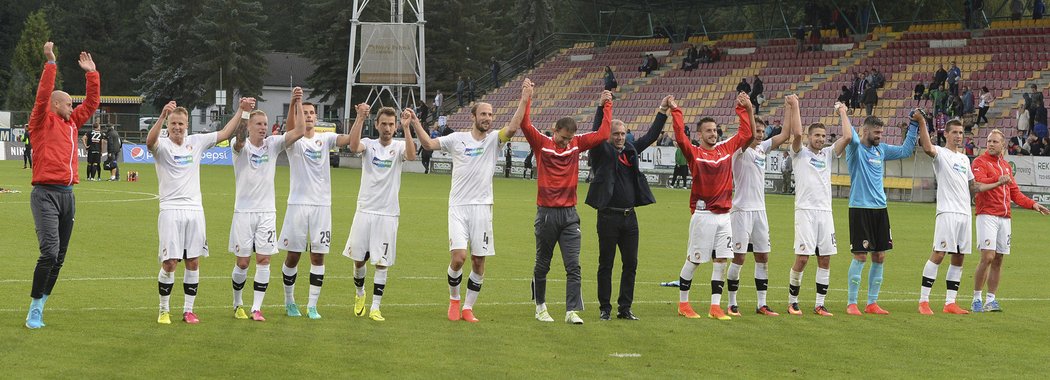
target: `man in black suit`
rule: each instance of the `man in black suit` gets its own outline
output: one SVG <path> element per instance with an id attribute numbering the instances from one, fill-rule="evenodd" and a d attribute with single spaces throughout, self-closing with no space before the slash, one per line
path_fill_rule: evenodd
<path id="1" fill-rule="evenodd" d="M 644 150 L 655 143 L 663 130 L 672 96 L 667 96 L 663 100 L 652 124 L 646 134 L 632 143 L 626 140 L 626 127 L 621 120 L 612 120 L 609 140 L 592 149 L 589 154 L 592 177 L 586 203 L 597 210 L 597 229 L 599 242 L 598 295 L 600 306 L 600 320 L 611 320 L 611 276 L 617 245 L 620 249 L 622 266 L 617 319 L 638 320 L 631 310 L 638 257 L 638 246 L 639 232 L 635 208 L 653 203 L 655 199 L 650 190 L 646 177 L 639 168 L 639 157 Z M 597 130 L 603 117 L 603 109 L 598 107 L 593 130 Z"/>

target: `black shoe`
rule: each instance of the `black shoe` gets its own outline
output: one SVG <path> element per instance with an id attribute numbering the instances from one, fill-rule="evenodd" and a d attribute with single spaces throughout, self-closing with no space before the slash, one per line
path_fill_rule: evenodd
<path id="1" fill-rule="evenodd" d="M 598 318 L 602 321 L 607 321 L 611 320 L 610 315 L 610 311 L 606 311 L 602 310 L 604 311 L 600 311 L 600 318 Z"/>
<path id="2" fill-rule="evenodd" d="M 639 318 L 633 314 L 630 310 L 626 310 L 628 311 L 618 313 L 617 318 L 617 319 L 628 320 L 639 320 Z"/>

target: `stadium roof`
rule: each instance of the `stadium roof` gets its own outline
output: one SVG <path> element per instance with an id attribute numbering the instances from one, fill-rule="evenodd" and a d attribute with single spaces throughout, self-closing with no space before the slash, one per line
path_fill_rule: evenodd
<path id="1" fill-rule="evenodd" d="M 732 1 L 716 0 L 608 0 L 576 0 L 578 1 L 605 7 L 613 7 L 622 9 L 635 10 L 670 9 L 675 9 L 701 7 L 734 7 L 759 4 L 774 4 L 780 2 L 779 0 L 736 0 Z"/>

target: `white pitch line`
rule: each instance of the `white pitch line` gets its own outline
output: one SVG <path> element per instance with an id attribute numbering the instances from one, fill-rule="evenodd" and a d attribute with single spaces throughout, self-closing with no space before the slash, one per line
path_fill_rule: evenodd
<path id="1" fill-rule="evenodd" d="M 115 193 L 120 193 L 137 195 L 150 196 L 147 198 L 120 199 L 86 200 L 80 200 L 75 203 L 109 203 L 132 202 L 137 202 L 154 200 L 159 199 L 159 195 L 151 193 L 119 190 L 101 189 L 96 189 L 80 187 L 77 191 L 91 191 Z M 29 201 L 20 201 L 18 202 L 0 202 L 0 204 L 29 204 Z"/>

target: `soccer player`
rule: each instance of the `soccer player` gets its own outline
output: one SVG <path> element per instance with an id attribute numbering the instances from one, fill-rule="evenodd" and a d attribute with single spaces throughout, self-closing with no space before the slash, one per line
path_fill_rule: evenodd
<path id="1" fill-rule="evenodd" d="M 871 256 L 872 264 L 869 273 L 868 296 L 865 314 L 890 314 L 876 303 L 883 280 L 883 265 L 886 252 L 892 249 L 891 230 L 883 182 L 884 162 L 908 158 L 913 154 L 917 138 L 918 118 L 923 117 L 913 110 L 903 145 L 880 144 L 884 128 L 884 122 L 876 116 L 869 116 L 864 120 L 862 135 L 855 131 L 846 117 L 842 117 L 843 139 L 849 141 L 845 151 L 848 171 L 851 179 L 849 206 L 850 249 L 854 256 L 849 268 L 848 298 L 847 315 L 862 315 L 857 305 L 857 300 L 863 269 L 869 252 Z M 840 110 L 840 116 L 845 112 Z"/>
<path id="2" fill-rule="evenodd" d="M 450 297 L 448 315 L 450 321 L 463 320 L 474 323 L 479 321 L 472 312 L 483 283 L 486 257 L 495 255 L 492 220 L 493 216 L 493 201 L 492 180 L 499 154 L 499 144 L 508 142 L 517 132 L 518 124 L 513 120 L 519 120 L 524 111 L 521 103 L 511 122 L 498 131 L 492 129 L 493 113 L 491 104 L 477 101 L 471 108 L 473 123 L 470 131 L 456 132 L 436 138 L 430 137 L 419 123 L 411 123 L 423 148 L 429 150 L 441 150 L 452 157 L 453 164 L 448 216 L 450 263 L 446 271 Z M 468 276 L 466 300 L 461 300 L 460 284 L 463 278 L 463 266 L 470 248 L 471 272 Z M 531 91 L 532 82 L 527 79 L 523 82 L 523 90 Z"/>
<path id="3" fill-rule="evenodd" d="M 87 173 L 87 181 L 99 181 L 101 170 L 100 164 L 101 160 L 101 148 L 104 137 L 99 125 L 96 120 L 92 130 L 86 133 L 82 136 L 82 140 L 87 147 L 88 151 L 88 155 L 87 160 L 88 164 Z"/>
<path id="4" fill-rule="evenodd" d="M 770 309 L 765 301 L 768 285 L 768 272 L 767 265 L 770 248 L 769 228 L 765 204 L 765 168 L 767 155 L 789 139 L 791 131 L 786 127 L 778 134 L 765 140 L 766 123 L 755 117 L 753 138 L 750 144 L 733 153 L 732 167 L 735 192 L 732 199 L 732 208 L 730 212 L 733 250 L 734 255 L 728 269 L 727 280 L 730 316 L 741 316 L 736 297 L 739 286 L 740 274 L 748 252 L 753 252 L 755 261 L 754 278 L 757 291 L 757 300 L 756 313 L 773 317 L 779 314 Z M 797 96 L 793 102 L 797 111 Z"/>
<path id="5" fill-rule="evenodd" d="M 795 172 L 796 183 L 794 221 L 794 245 L 795 261 L 789 273 L 789 315 L 803 315 L 798 301 L 804 270 L 811 256 L 817 256 L 814 314 L 827 317 L 833 316 L 824 305 L 830 283 L 830 256 L 837 254 L 837 242 L 832 210 L 831 161 L 845 150 L 848 139 L 841 139 L 825 148 L 827 132 L 825 124 L 815 123 L 808 126 L 806 147 L 803 147 L 800 111 L 797 97 L 793 95 L 786 98 L 787 113 L 785 129 L 791 129 L 794 137 L 788 153 Z M 846 124 L 848 119 L 848 107 L 837 102 L 835 110 Z"/>
<path id="6" fill-rule="evenodd" d="M 934 144 L 925 125 L 925 118 L 919 117 L 919 141 L 924 152 L 934 159 L 933 164 L 937 181 L 937 209 L 934 232 L 933 251 L 923 270 L 919 304 L 919 313 L 932 316 L 933 312 L 929 305 L 929 296 L 933 285 L 937 277 L 938 267 L 947 253 L 952 255 L 946 276 L 947 289 L 945 302 L 942 312 L 950 314 L 969 314 L 957 305 L 956 298 L 960 283 L 965 255 L 970 254 L 972 238 L 970 192 L 979 193 L 993 189 L 1009 182 L 1009 177 L 996 178 L 995 182 L 986 184 L 976 182 L 971 167 L 969 158 L 961 152 L 964 130 L 962 122 L 956 119 L 947 122 L 945 131 L 946 139 L 945 148 Z"/>
<path id="7" fill-rule="evenodd" d="M 100 79 L 91 55 L 85 52 L 80 52 L 78 64 L 85 71 L 86 95 L 84 102 L 74 109 L 69 95 L 62 91 L 54 91 L 57 66 L 52 42 L 46 42 L 43 47 L 47 61 L 42 72 L 28 125 L 36 150 L 36 165 L 32 167 L 32 191 L 30 201 L 40 253 L 33 275 L 31 291 L 31 302 L 25 325 L 30 330 L 44 327 L 43 312 L 46 301 L 52 292 L 65 259 L 74 223 L 75 207 L 74 185 L 79 183 L 77 146 L 76 137 L 78 128 L 92 116 L 100 103 Z"/>
<path id="8" fill-rule="evenodd" d="M 584 324 L 578 313 L 583 310 L 579 257 L 581 236 L 579 225 L 580 220 L 576 210 L 579 163 L 579 154 L 599 145 L 610 137 L 612 110 L 612 92 L 603 90 L 600 100 L 603 109 L 601 126 L 597 131 L 576 135 L 577 123 L 569 116 L 558 120 L 552 129 L 553 137 L 544 136 L 529 120 L 529 111 L 532 89 L 531 84 L 523 93 L 518 107 L 524 106 L 524 112 L 521 122 L 522 131 L 536 155 L 538 176 L 537 213 L 535 222 L 536 258 L 534 269 L 533 289 L 536 306 L 536 319 L 543 322 L 553 322 L 545 303 L 547 275 L 549 271 L 555 243 L 560 248 L 566 273 L 566 323 Z"/>
<path id="9" fill-rule="evenodd" d="M 302 106 L 304 117 L 304 136 L 293 144 L 286 144 L 285 150 L 289 161 L 290 171 L 290 188 L 287 203 L 288 205 L 278 241 L 278 248 L 288 251 L 282 270 L 285 294 L 286 314 L 291 317 L 300 317 L 301 313 L 294 300 L 294 291 L 301 254 L 309 249 L 311 262 L 309 279 L 310 283 L 307 310 L 309 319 L 321 319 L 316 307 L 325 274 L 324 257 L 329 251 L 331 243 L 331 184 L 330 149 L 348 145 L 351 137 L 330 132 L 317 133 L 314 128 L 317 116 L 315 104 L 303 102 Z"/>
<path id="10" fill-rule="evenodd" d="M 243 307 L 242 290 L 246 282 L 248 266 L 252 253 L 255 253 L 256 270 L 254 280 L 253 304 L 250 310 L 250 319 L 257 321 L 265 321 L 261 309 L 270 278 L 270 258 L 278 252 L 276 244 L 276 216 L 274 179 L 278 155 L 288 146 L 299 140 L 303 136 L 302 89 L 297 87 L 292 92 L 287 123 L 291 129 L 280 135 L 269 135 L 268 117 L 261 109 L 242 114 L 248 116 L 247 123 L 239 126 L 232 146 L 236 191 L 235 205 L 229 240 L 229 251 L 235 255 L 236 261 L 232 274 L 234 316 L 238 319 L 249 319 Z"/>
<path id="11" fill-rule="evenodd" d="M 238 111 L 221 131 L 204 134 L 186 135 L 189 123 L 189 112 L 172 101 L 165 105 L 160 116 L 147 135 L 146 146 L 154 156 L 159 188 L 160 210 L 158 217 L 159 256 L 161 267 L 158 276 L 158 287 L 160 298 L 159 324 L 170 324 L 169 299 L 174 283 L 174 270 L 179 262 L 185 260 L 183 287 L 185 293 L 183 320 L 192 325 L 200 322 L 193 310 L 199 282 L 199 258 L 208 256 L 207 232 L 200 188 L 200 161 L 203 154 L 218 142 L 229 139 L 237 126 L 240 114 L 251 110 L 252 98 L 241 98 Z M 168 137 L 160 138 L 161 126 L 167 123 Z"/>
<path id="12" fill-rule="evenodd" d="M 120 180 L 118 161 L 121 154 L 122 142 L 119 133 L 116 129 L 116 126 L 110 126 L 104 139 L 106 143 L 108 155 L 105 169 L 110 170 L 111 174 L 109 181 L 116 181 Z"/>
<path id="13" fill-rule="evenodd" d="M 714 120 L 706 117 L 700 120 L 698 129 L 701 139 L 700 146 L 693 146 L 684 130 L 684 123 L 681 110 L 675 102 L 671 104 L 676 143 L 688 162 L 693 179 L 690 197 L 690 209 L 692 213 L 686 259 L 680 274 L 679 285 L 680 291 L 679 314 L 688 318 L 700 318 L 689 303 L 689 293 L 693 276 L 699 264 L 714 260 L 711 281 L 712 294 L 708 317 L 721 320 L 729 320 L 720 305 L 724 284 L 726 261 L 734 256 L 731 247 L 731 223 L 729 213 L 733 188 L 732 153 L 750 145 L 753 135 L 753 109 L 747 93 L 742 92 L 737 95 L 735 111 L 740 119 L 737 135 L 722 143 L 718 143 L 718 126 Z"/>
<path id="14" fill-rule="evenodd" d="M 1050 210 L 1022 194 L 1013 178 L 1010 163 L 1001 157 L 1005 154 L 1005 135 L 997 129 L 993 129 L 987 139 L 987 151 L 976 158 L 971 165 L 975 181 L 982 184 L 989 184 L 998 182 L 1006 182 L 1006 186 L 997 187 L 977 194 L 975 199 L 977 214 L 976 218 L 978 247 L 981 251 L 981 257 L 974 276 L 974 295 L 971 312 L 999 312 L 1001 308 L 995 296 L 999 284 L 1003 258 L 1010 253 L 1011 233 L 1011 201 L 1022 207 L 1038 211 L 1044 215 L 1050 215 Z M 986 300 L 982 303 L 981 293 L 987 281 L 988 291 Z"/>
<path id="15" fill-rule="evenodd" d="M 396 111 L 389 107 L 383 107 L 378 112 L 376 122 L 379 139 L 361 138 L 364 121 L 368 116 L 370 108 L 366 103 L 356 106 L 357 116 L 350 132 L 349 149 L 355 153 L 362 153 L 362 173 L 357 205 L 349 236 L 343 254 L 355 261 L 354 280 L 356 288 L 354 313 L 359 316 L 365 316 L 365 297 L 364 284 L 367 260 L 375 266 L 373 297 L 369 317 L 375 321 L 385 321 L 380 311 L 381 300 L 384 294 L 388 270 L 395 263 L 397 234 L 400 211 L 398 199 L 404 162 L 417 159 L 410 124 L 419 122 L 412 111 L 406 108 L 402 113 L 402 128 L 405 134 L 403 141 L 394 141 L 393 137 L 398 128 Z"/>

